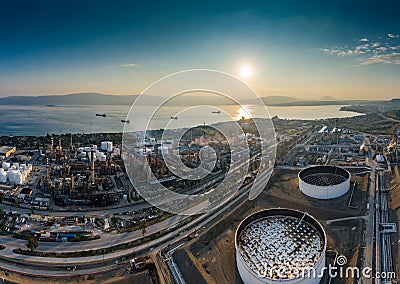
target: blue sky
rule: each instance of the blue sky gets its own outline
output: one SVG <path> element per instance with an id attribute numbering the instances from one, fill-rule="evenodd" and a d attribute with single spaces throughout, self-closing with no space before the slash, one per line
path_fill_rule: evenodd
<path id="1" fill-rule="evenodd" d="M 253 72 L 247 81 L 261 95 L 285 95 L 308 99 L 330 96 L 337 98 L 361 98 L 376 99 L 397 97 L 400 89 L 400 37 L 400 23 L 397 16 L 400 6 L 396 1 L 184 1 L 162 1 L 158 2 L 134 1 L 7 1 L 2 4 L 0 15 L 0 96 L 17 95 L 40 95 L 82 92 L 96 92 L 114 94 L 136 94 L 157 79 L 174 72 L 195 68 L 211 68 L 238 75 L 241 66 L 249 65 Z"/>

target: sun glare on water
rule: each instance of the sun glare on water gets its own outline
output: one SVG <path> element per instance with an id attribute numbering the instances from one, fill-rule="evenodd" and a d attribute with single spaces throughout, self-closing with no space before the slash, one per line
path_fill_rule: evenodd
<path id="1" fill-rule="evenodd" d="M 251 115 L 251 111 L 245 106 L 241 106 L 238 110 L 237 115 L 237 119 L 248 119 L 252 117 Z"/>

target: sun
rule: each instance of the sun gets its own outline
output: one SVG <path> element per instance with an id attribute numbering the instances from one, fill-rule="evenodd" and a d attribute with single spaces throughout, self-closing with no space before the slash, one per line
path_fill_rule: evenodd
<path id="1" fill-rule="evenodd" d="M 247 78 L 251 77 L 252 73 L 252 70 L 250 66 L 246 65 L 245 65 L 243 66 L 242 66 L 240 70 L 240 74 L 243 78 Z"/>

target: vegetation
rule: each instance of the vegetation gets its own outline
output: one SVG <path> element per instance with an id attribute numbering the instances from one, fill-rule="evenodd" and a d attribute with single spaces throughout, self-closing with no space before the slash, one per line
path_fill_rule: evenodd
<path id="1" fill-rule="evenodd" d="M 159 238 L 175 230 L 178 227 L 170 227 L 163 230 L 159 231 L 155 233 L 133 241 L 104 248 L 99 249 L 82 251 L 68 252 L 45 252 L 35 251 L 20 249 L 14 249 L 13 252 L 19 254 L 43 257 L 55 257 L 59 258 L 78 257 L 83 257 L 101 255 L 108 254 L 117 251 L 124 250 L 135 247 L 154 240 Z M 180 223 L 179 227 L 183 226 L 196 219 L 200 215 L 194 215 L 190 216 Z"/>
<path id="2" fill-rule="evenodd" d="M 148 225 L 147 224 L 146 220 L 142 220 L 144 221 L 140 221 L 139 226 L 139 230 L 140 228 L 142 232 L 142 236 L 144 236 L 146 233 L 146 229 Z"/>
<path id="3" fill-rule="evenodd" d="M 33 252 L 39 245 L 37 239 L 33 237 L 30 237 L 28 240 L 26 245 L 28 249 Z"/>

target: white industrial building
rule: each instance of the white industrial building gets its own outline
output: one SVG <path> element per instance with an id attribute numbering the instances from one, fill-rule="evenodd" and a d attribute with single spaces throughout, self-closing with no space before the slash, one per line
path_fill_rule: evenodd
<path id="1" fill-rule="evenodd" d="M 249 216 L 242 221 L 237 230 L 235 236 L 235 243 L 237 268 L 244 284 L 281 283 L 285 283 L 289 284 L 296 283 L 312 284 L 320 282 L 323 269 L 326 264 L 326 247 L 327 243 L 325 231 L 316 219 L 306 213 L 290 209 L 277 208 L 273 209 L 263 210 Z"/>
<path id="2" fill-rule="evenodd" d="M 305 169 L 299 172 L 298 176 L 299 184 L 299 188 L 301 192 L 310 197 L 321 199 L 330 199 L 339 197 L 345 194 L 349 191 L 350 187 L 350 180 L 351 176 L 350 172 L 342 168 L 334 166 L 314 166 Z"/>

